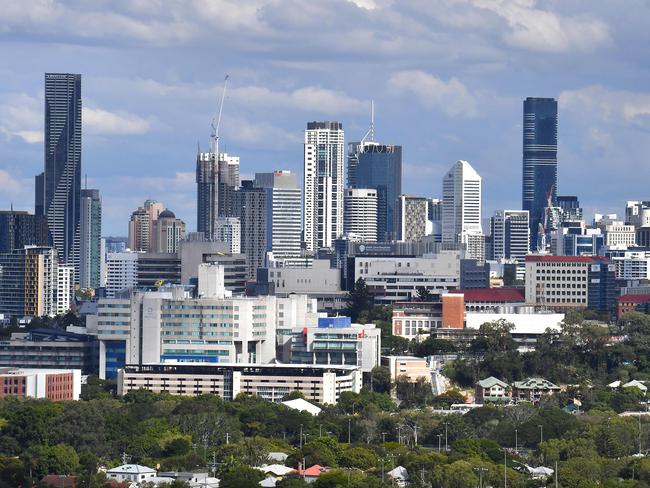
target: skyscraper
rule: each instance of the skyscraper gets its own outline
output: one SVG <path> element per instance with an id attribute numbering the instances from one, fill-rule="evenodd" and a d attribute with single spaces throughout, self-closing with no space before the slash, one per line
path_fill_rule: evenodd
<path id="1" fill-rule="evenodd" d="M 350 238 L 358 237 L 363 242 L 376 242 L 377 238 L 377 191 L 374 189 L 350 188 L 345 190 L 344 203 L 344 233 Z"/>
<path id="2" fill-rule="evenodd" d="M 206 238 L 211 239 L 215 237 L 216 225 L 217 218 L 221 216 L 232 216 L 232 191 L 239 185 L 240 173 L 240 162 L 239 157 L 221 153 L 216 154 L 211 152 L 198 152 L 197 157 L 196 172 L 197 194 L 197 231 L 203 233 Z"/>
<path id="3" fill-rule="evenodd" d="M 540 225 L 543 229 L 545 225 L 545 208 L 556 206 L 557 182 L 557 131 L 558 109 L 557 100 L 550 98 L 535 98 L 529 97 L 524 101 L 523 110 L 523 163 L 522 196 L 522 210 L 529 210 L 531 235 L 530 247 L 534 250 L 541 245 Z"/>
<path id="4" fill-rule="evenodd" d="M 234 206 L 235 216 L 239 218 L 241 227 L 240 233 L 241 245 L 241 252 L 247 255 L 247 275 L 249 279 L 256 279 L 257 269 L 264 266 L 267 246 L 267 225 L 266 221 L 267 215 L 267 198 L 264 189 L 254 187 L 253 181 L 242 181 L 242 186 L 234 194 Z"/>
<path id="5" fill-rule="evenodd" d="M 344 132 L 341 122 L 327 122 L 309 122 L 305 131 L 304 148 L 304 238 L 308 251 L 315 251 L 323 247 L 334 247 L 334 241 L 343 234 L 344 153 Z"/>
<path id="6" fill-rule="evenodd" d="M 36 244 L 35 237 L 35 216 L 25 211 L 8 210 L 10 211 L 0 211 L 0 253 L 8 253 L 15 249 L 21 249 L 27 245 Z"/>
<path id="7" fill-rule="evenodd" d="M 496 210 L 490 221 L 493 255 L 490 257 L 495 260 L 508 259 L 517 259 L 517 279 L 524 279 L 525 275 L 525 257 L 529 252 L 530 232 L 528 211 L 524 210 Z"/>
<path id="8" fill-rule="evenodd" d="M 80 217 L 82 113 L 81 88 L 81 74 L 45 73 L 45 167 L 43 181 L 43 211 L 47 217 L 48 230 L 51 243 L 58 250 L 58 257 L 61 262 L 74 266 L 78 274 Z M 37 189 L 37 199 L 41 189 Z"/>
<path id="9" fill-rule="evenodd" d="M 266 194 L 266 250 L 273 253 L 273 258 L 279 260 L 301 257 L 302 205 L 302 192 L 298 185 L 296 175 L 287 170 L 277 170 L 272 173 L 256 173 L 254 183 L 256 187 L 263 188 Z"/>
<path id="10" fill-rule="evenodd" d="M 481 217 L 482 178 L 467 161 L 458 160 L 443 177 L 442 239 L 443 244 L 465 244 L 467 252 L 467 257 L 479 260 L 484 260 L 484 236 L 482 232 Z"/>
<path id="11" fill-rule="evenodd" d="M 101 236 L 102 214 L 101 202 L 99 189 L 82 189 L 81 194 L 80 219 L 80 251 L 79 274 L 79 283 L 82 288 L 96 288 L 101 286 L 101 267 L 102 263 L 101 244 Z"/>
<path id="12" fill-rule="evenodd" d="M 360 144 L 357 148 L 356 184 L 357 188 L 371 188 L 377 191 L 378 210 L 377 225 L 378 241 L 389 241 L 396 237 L 394 226 L 394 215 L 397 199 L 402 192 L 402 147 L 397 145 L 385 145 L 370 141 Z"/>
<path id="13" fill-rule="evenodd" d="M 179 242 L 185 239 L 185 224 L 181 219 L 177 218 L 171 210 L 166 209 L 159 214 L 157 219 L 153 223 L 153 231 L 150 249 L 155 253 L 177 253 L 179 249 Z"/>
<path id="14" fill-rule="evenodd" d="M 394 215 L 395 222 L 394 226 L 396 235 L 396 240 L 401 241 L 413 241 L 418 240 L 425 236 L 427 232 L 428 210 L 428 200 L 424 197 L 420 197 L 404 195 L 400 195 L 397 200 Z"/>
<path id="15" fill-rule="evenodd" d="M 160 214 L 165 208 L 163 204 L 154 200 L 145 200 L 143 207 L 140 207 L 132 213 L 128 226 L 128 248 L 134 251 L 143 251 L 145 252 L 153 250 L 153 224 Z"/>

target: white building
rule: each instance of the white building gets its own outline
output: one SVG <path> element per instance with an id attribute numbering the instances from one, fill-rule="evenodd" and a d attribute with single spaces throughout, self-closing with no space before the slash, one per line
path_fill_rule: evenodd
<path id="1" fill-rule="evenodd" d="M 483 261 L 485 257 L 484 250 L 484 238 L 482 230 L 481 221 L 482 179 L 467 161 L 458 160 L 443 178 L 442 240 L 444 244 L 462 243 L 467 245 L 467 257 Z"/>
<path id="2" fill-rule="evenodd" d="M 70 310 L 70 306 L 74 298 L 75 289 L 74 280 L 74 266 L 60 265 L 59 263 L 57 271 L 57 282 L 56 305 L 56 315 L 64 315 Z"/>
<path id="3" fill-rule="evenodd" d="M 344 162 L 344 132 L 341 122 L 309 122 L 305 131 L 304 148 L 304 237 L 308 251 L 315 251 L 322 247 L 333 247 L 335 239 L 339 238 L 343 233 L 343 222 Z"/>
<path id="4" fill-rule="evenodd" d="M 428 206 L 429 202 L 427 198 L 404 195 L 400 195 L 397 200 L 394 217 L 395 219 L 394 227 L 396 234 L 397 240 L 404 241 L 418 240 L 427 235 L 428 211 Z"/>
<path id="5" fill-rule="evenodd" d="M 515 259 L 518 265 L 517 270 L 517 279 L 523 280 L 525 276 L 525 256 L 529 253 L 530 243 L 530 237 L 529 214 L 528 210 L 496 210 L 490 221 L 493 251 L 492 260 L 499 261 L 505 259 Z"/>
<path id="6" fill-rule="evenodd" d="M 377 191 L 374 189 L 365 189 L 349 188 L 345 190 L 344 203 L 344 233 L 358 237 L 364 242 L 376 242 L 377 238 Z"/>
<path id="7" fill-rule="evenodd" d="M 616 279 L 633 280 L 650 280 L 650 252 L 644 251 L 625 251 L 622 256 L 620 255 L 615 255 L 610 258 L 616 267 Z"/>
<path id="8" fill-rule="evenodd" d="M 107 470 L 106 475 L 107 479 L 116 481 L 120 483 L 125 482 L 133 482 L 139 484 L 148 482 L 146 481 L 151 481 L 156 478 L 157 474 L 156 470 L 145 466 L 133 464 L 126 464 Z"/>
<path id="9" fill-rule="evenodd" d="M 256 173 L 254 186 L 263 188 L 266 194 L 266 252 L 272 252 L 275 259 L 299 258 L 301 254 L 302 212 L 302 193 L 300 187 L 298 189 L 296 175 L 287 170 L 277 170 L 272 173 Z"/>
<path id="10" fill-rule="evenodd" d="M 241 227 L 239 218 L 235 217 L 218 217 L 215 226 L 215 239 L 219 241 L 225 242 L 229 244 L 230 253 L 235 254 L 239 254 L 241 251 Z"/>
<path id="11" fill-rule="evenodd" d="M 137 263 L 140 252 L 127 251 L 116 253 L 108 253 L 106 261 L 106 291 L 107 297 L 114 297 L 116 293 L 128 288 L 134 288 L 137 284 Z"/>
<path id="12" fill-rule="evenodd" d="M 630 247 L 635 245 L 636 237 L 636 230 L 634 225 L 625 225 L 621 222 L 610 224 L 604 226 L 605 234 L 605 246 L 626 246 Z"/>

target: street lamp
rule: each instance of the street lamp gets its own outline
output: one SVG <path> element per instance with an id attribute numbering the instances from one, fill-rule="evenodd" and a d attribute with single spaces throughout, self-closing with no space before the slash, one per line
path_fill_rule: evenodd
<path id="1" fill-rule="evenodd" d="M 387 432 L 383 432 L 381 433 L 382 437 L 382 444 L 385 444 L 385 438 L 387 434 Z"/>
<path id="2" fill-rule="evenodd" d="M 446 453 L 449 449 L 448 448 L 448 422 L 446 422 L 444 423 L 445 427 L 445 449 Z"/>
<path id="3" fill-rule="evenodd" d="M 479 488 L 483 488 L 483 473 L 488 471 L 488 469 L 486 468 L 480 467 L 478 468 L 474 468 L 474 471 L 477 471 L 479 474 L 479 482 L 480 480 Z"/>
<path id="4" fill-rule="evenodd" d="M 438 439 L 438 452 L 442 451 L 441 450 L 441 441 L 442 435 L 440 432 L 438 435 L 437 433 Z"/>

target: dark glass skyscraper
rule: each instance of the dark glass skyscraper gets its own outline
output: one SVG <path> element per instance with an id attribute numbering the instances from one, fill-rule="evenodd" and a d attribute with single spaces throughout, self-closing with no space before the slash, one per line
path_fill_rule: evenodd
<path id="1" fill-rule="evenodd" d="M 544 226 L 544 215 L 546 206 L 555 206 L 557 190 L 557 127 L 558 109 L 557 100 L 550 98 L 535 98 L 529 97 L 524 101 L 523 112 L 523 169 L 522 192 L 522 210 L 529 210 L 531 235 L 531 249 L 536 250 L 541 239 L 540 226 Z"/>
<path id="2" fill-rule="evenodd" d="M 379 241 L 389 241 L 396 238 L 394 228 L 394 215 L 397 199 L 402 193 L 402 147 L 395 145 L 384 145 L 369 141 L 358 146 L 356 173 L 356 188 L 377 189 L 377 237 Z"/>
<path id="3" fill-rule="evenodd" d="M 43 182 L 43 211 L 47 219 L 49 240 L 57 250 L 60 261 L 73 266 L 78 274 L 79 253 L 81 170 L 81 143 L 82 121 L 81 74 L 71 74 L 45 73 L 45 168 Z M 41 190 L 36 188 L 37 197 Z"/>

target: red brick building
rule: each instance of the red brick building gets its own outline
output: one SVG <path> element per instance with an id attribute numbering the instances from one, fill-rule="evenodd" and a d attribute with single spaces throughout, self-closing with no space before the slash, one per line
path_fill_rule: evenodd
<path id="1" fill-rule="evenodd" d="M 81 382 L 81 370 L 75 370 L 0 368 L 0 400 L 6 398 L 43 398 L 55 401 L 79 400 Z"/>
<path id="2" fill-rule="evenodd" d="M 650 294 L 627 294 L 618 298 L 617 316 L 619 320 L 624 314 L 636 311 L 640 308 L 645 308 L 641 311 L 646 311 L 650 306 Z"/>

